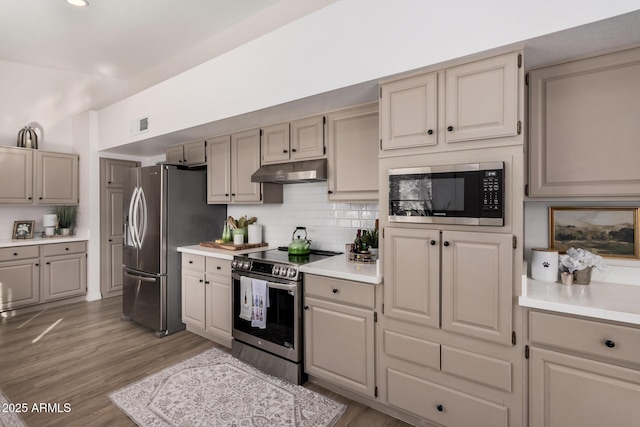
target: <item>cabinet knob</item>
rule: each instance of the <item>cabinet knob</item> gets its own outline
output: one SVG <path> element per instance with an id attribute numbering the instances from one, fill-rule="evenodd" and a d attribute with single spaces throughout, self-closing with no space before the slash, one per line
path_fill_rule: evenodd
<path id="1" fill-rule="evenodd" d="M 221 266 L 216 266 L 217 271 L 218 270 L 221 270 Z"/>
<path id="2" fill-rule="evenodd" d="M 43 200 L 43 197 L 40 197 L 37 199 L 42 200 Z"/>
<path id="3" fill-rule="evenodd" d="M 199 282 L 202 283 L 205 281 L 203 279 L 199 279 Z"/>
<path id="4" fill-rule="evenodd" d="M 187 261 L 190 263 L 188 264 L 193 264 L 193 261 L 191 260 Z"/>
<path id="5" fill-rule="evenodd" d="M 288 153 L 288 150 L 284 149 L 283 152 L 283 153 L 287 154 L 285 153 Z"/>
<path id="6" fill-rule="evenodd" d="M 32 200 L 32 197 L 28 197 L 28 200 Z"/>
<path id="7" fill-rule="evenodd" d="M 427 132 L 428 135 L 431 135 L 435 132 L 431 129 L 429 129 Z"/>
<path id="8" fill-rule="evenodd" d="M 443 412 L 444 408 L 443 405 L 440 404 L 436 406 L 436 408 L 439 412 Z"/>
<path id="9" fill-rule="evenodd" d="M 108 242 L 112 242 L 113 240 L 112 239 L 108 239 Z"/>
<path id="10" fill-rule="evenodd" d="M 329 190 L 328 189 L 328 194 L 333 194 L 333 191 Z"/>
<path id="11" fill-rule="evenodd" d="M 434 240 L 430 240 L 430 244 L 433 246 L 437 245 L 436 244 L 436 241 Z"/>
<path id="12" fill-rule="evenodd" d="M 454 128 L 453 127 L 453 126 L 448 126 L 447 129 L 447 131 L 451 132 L 451 130 L 452 132 Z"/>
<path id="13" fill-rule="evenodd" d="M 108 181 L 107 184 L 112 184 L 112 181 Z"/>
<path id="14" fill-rule="evenodd" d="M 446 241 L 442 244 L 447 247 L 451 245 L 450 244 L 448 241 Z"/>
<path id="15" fill-rule="evenodd" d="M 337 288 L 333 288 L 332 291 L 335 295 L 336 294 L 339 292 Z"/>
<path id="16" fill-rule="evenodd" d="M 50 262 L 46 262 L 46 265 L 50 265 Z"/>
<path id="17" fill-rule="evenodd" d="M 225 193 L 225 196 L 228 197 L 229 195 L 229 193 Z"/>
<path id="18" fill-rule="evenodd" d="M 304 306 L 304 310 L 309 310 L 309 306 Z"/>
<path id="19" fill-rule="evenodd" d="M 13 253 L 13 256 L 18 256 L 18 253 Z"/>
<path id="20" fill-rule="evenodd" d="M 71 250 L 67 247 L 64 249 L 67 251 Z"/>
<path id="21" fill-rule="evenodd" d="M 39 267 L 39 263 L 36 263 L 35 266 L 38 267 Z"/>
<path id="22" fill-rule="evenodd" d="M 235 197 L 237 195 L 235 193 L 231 193 L 231 196 Z"/>
<path id="23" fill-rule="evenodd" d="M 297 152 L 298 151 L 294 148 L 290 150 L 293 152 Z"/>
<path id="24" fill-rule="evenodd" d="M 206 281 L 203 283 L 207 284 L 210 284 L 210 281 Z"/>
<path id="25" fill-rule="evenodd" d="M 615 342 L 610 340 L 606 340 L 605 342 L 605 346 L 609 348 L 614 348 L 615 346 Z"/>

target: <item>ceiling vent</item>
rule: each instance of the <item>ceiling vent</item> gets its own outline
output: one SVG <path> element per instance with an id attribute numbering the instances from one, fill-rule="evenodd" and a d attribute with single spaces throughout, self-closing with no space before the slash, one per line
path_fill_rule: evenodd
<path id="1" fill-rule="evenodd" d="M 130 132 L 132 137 L 148 131 L 149 129 L 149 118 L 150 117 L 146 116 L 141 118 L 132 121 Z"/>

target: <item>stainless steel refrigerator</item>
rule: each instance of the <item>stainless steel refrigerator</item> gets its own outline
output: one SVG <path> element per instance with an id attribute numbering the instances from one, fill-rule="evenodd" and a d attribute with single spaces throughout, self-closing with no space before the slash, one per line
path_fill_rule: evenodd
<path id="1" fill-rule="evenodd" d="M 226 205 L 207 205 L 206 200 L 206 171 L 186 169 L 169 164 L 129 169 L 125 178 L 123 207 L 124 219 L 123 272 L 123 319 L 131 320 L 151 328 L 159 338 L 186 328 L 181 319 L 181 258 L 176 247 L 212 240 L 218 234 L 226 218 Z"/>

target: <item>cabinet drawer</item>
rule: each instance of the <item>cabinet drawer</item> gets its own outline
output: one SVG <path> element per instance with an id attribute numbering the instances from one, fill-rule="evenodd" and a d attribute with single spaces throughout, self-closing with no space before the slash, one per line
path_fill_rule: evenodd
<path id="1" fill-rule="evenodd" d="M 608 358 L 631 363 L 640 364 L 640 328 L 634 328 L 586 320 L 530 311 L 530 324 L 529 329 L 530 341 L 535 344 L 541 344 Z"/>
<path id="2" fill-rule="evenodd" d="M 16 247 L 0 248 L 0 261 L 8 261 L 39 257 L 39 246 L 20 246 Z"/>
<path id="3" fill-rule="evenodd" d="M 187 253 L 182 253 L 182 267 L 184 268 L 195 269 L 199 270 L 204 271 L 205 267 L 205 257 L 200 255 L 196 255 Z"/>
<path id="4" fill-rule="evenodd" d="M 206 272 L 211 274 L 215 274 L 223 276 L 230 279 L 231 273 L 231 261 L 223 259 L 212 257 L 207 257 L 205 262 L 206 268 Z"/>
<path id="5" fill-rule="evenodd" d="M 365 284 L 357 282 L 312 275 L 305 275 L 305 296 L 313 296 L 332 301 L 356 305 L 373 309 L 375 306 L 375 292 L 374 285 Z"/>
<path id="6" fill-rule="evenodd" d="M 442 360 L 441 369 L 443 372 L 463 378 L 485 385 L 509 392 L 512 390 L 512 367 L 510 362 L 459 349 L 442 345 L 441 356 Z"/>
<path id="7" fill-rule="evenodd" d="M 508 411 L 506 407 L 427 381 L 394 369 L 387 369 L 386 373 L 387 379 L 387 401 L 393 406 L 410 412 L 444 426 L 451 426 L 506 427 L 508 423 Z"/>
<path id="8" fill-rule="evenodd" d="M 437 370 L 440 369 L 440 344 L 428 341 L 388 330 L 385 329 L 383 339 L 384 351 L 387 355 L 419 365 L 432 368 Z"/>
<path id="9" fill-rule="evenodd" d="M 51 256 L 86 252 L 86 242 L 82 241 L 80 242 L 74 242 L 51 244 L 47 244 L 43 245 L 44 256 Z"/>

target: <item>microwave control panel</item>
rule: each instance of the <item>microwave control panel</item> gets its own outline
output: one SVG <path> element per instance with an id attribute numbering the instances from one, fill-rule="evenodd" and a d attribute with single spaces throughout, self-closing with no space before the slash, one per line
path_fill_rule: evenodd
<path id="1" fill-rule="evenodd" d="M 501 218 L 503 213 L 503 170 L 487 170 L 483 171 L 484 176 L 482 178 L 482 217 L 490 217 Z"/>

